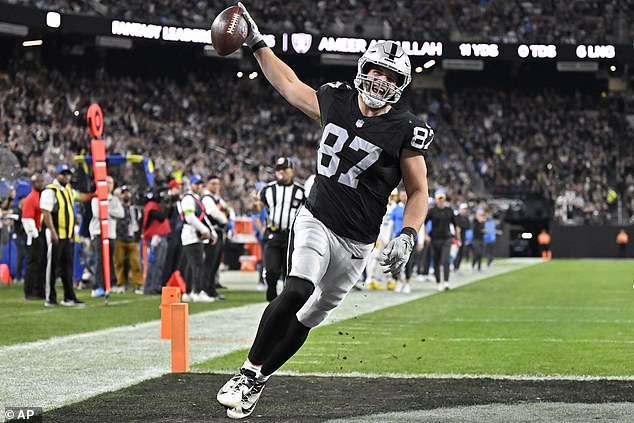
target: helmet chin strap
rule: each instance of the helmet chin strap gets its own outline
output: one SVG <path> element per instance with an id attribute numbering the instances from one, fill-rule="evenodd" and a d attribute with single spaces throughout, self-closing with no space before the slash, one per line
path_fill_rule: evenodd
<path id="1" fill-rule="evenodd" d="M 369 96 L 369 95 L 362 91 L 361 96 L 363 101 L 365 105 L 373 109 L 379 109 L 383 107 L 388 103 L 385 101 L 378 100 Z"/>

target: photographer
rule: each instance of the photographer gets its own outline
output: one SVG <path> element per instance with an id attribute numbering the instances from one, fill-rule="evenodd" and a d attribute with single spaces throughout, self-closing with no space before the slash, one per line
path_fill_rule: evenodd
<path id="1" fill-rule="evenodd" d="M 114 258 L 114 266 L 116 274 L 117 286 L 125 289 L 126 281 L 128 275 L 130 283 L 134 286 L 136 294 L 143 294 L 143 278 L 140 266 L 140 244 L 139 246 L 142 213 L 133 202 L 132 195 L 127 185 L 123 185 L 117 191 L 123 207 L 124 213 L 117 226 L 117 233 L 116 246 Z M 129 269 L 130 273 L 126 276 L 126 267 Z"/>

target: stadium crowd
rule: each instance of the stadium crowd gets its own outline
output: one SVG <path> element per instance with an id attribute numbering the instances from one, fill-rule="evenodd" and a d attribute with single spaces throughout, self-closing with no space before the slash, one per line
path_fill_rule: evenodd
<path id="1" fill-rule="evenodd" d="M 175 173 L 220 174 L 225 188 L 224 195 L 239 214 L 248 210 L 247 200 L 258 182 L 273 179 L 272 166 L 278 156 L 288 156 L 296 160 L 296 175 L 301 182 L 313 172 L 319 127 L 296 112 L 257 80 L 238 79 L 231 72 L 214 79 L 191 73 L 185 80 L 115 76 L 102 72 L 94 78 L 78 74 L 64 75 L 53 67 L 46 72 L 31 70 L 22 63 L 0 72 L 0 133 L 25 170 L 25 176 L 42 169 L 51 180 L 57 163 L 73 161 L 74 155 L 86 150 L 89 142 L 81 111 L 94 100 L 104 107 L 108 151 L 117 154 L 143 154 L 154 160 L 157 184 L 165 186 Z M 631 217 L 633 208 L 631 147 L 627 143 L 632 131 L 621 115 L 591 97 L 577 93 L 571 95 L 548 91 L 532 93 L 486 89 L 472 89 L 453 93 L 442 101 L 409 93 L 404 99 L 404 106 L 421 112 L 434 127 L 439 119 L 462 123 L 453 128 L 468 159 L 463 161 L 454 149 L 440 148 L 436 142 L 429 160 L 431 188 L 446 187 L 453 204 L 472 200 L 478 196 L 471 189 L 470 169 L 480 176 L 493 196 L 512 196 L 533 195 L 549 199 L 555 206 L 557 218 L 563 222 L 578 223 L 593 221 L 615 212 L 602 187 L 611 186 L 622 199 Z M 263 98 L 258 104 L 241 101 L 248 94 Z M 210 96 L 207 92 L 221 92 L 227 94 Z"/>
<path id="2" fill-rule="evenodd" d="M 550 90 L 535 92 L 523 92 L 519 90 L 467 89 L 452 94 L 453 122 L 460 122 L 458 130 L 462 138 L 460 142 L 493 195 L 514 197 L 532 195 L 546 198 L 554 204 L 556 219 L 566 223 L 596 223 L 609 221 L 617 216 L 617 198 L 631 196 L 632 178 L 632 128 L 627 124 L 623 115 L 598 98 L 579 93 L 565 94 Z M 617 197 L 608 198 L 608 186 L 616 193 Z"/>
<path id="3" fill-rule="evenodd" d="M 221 78 L 206 78 L 192 74 L 185 81 L 151 78 L 116 77 L 102 72 L 95 78 L 72 74 L 67 76 L 54 69 L 44 72 L 25 69 L 22 63 L 0 73 L 0 134 L 25 170 L 25 176 L 44 169 L 49 180 L 53 178 L 55 166 L 61 162 L 72 162 L 76 154 L 88 150 L 89 136 L 85 128 L 83 112 L 75 116 L 74 111 L 85 111 L 91 102 L 98 101 L 104 109 L 107 149 L 112 154 L 139 154 L 148 156 L 154 161 L 155 179 L 159 186 L 166 185 L 175 173 L 194 173 L 206 176 L 215 173 L 222 175 L 225 196 L 239 214 L 248 210 L 247 200 L 259 180 L 273 180 L 273 164 L 278 156 L 291 156 L 296 163 L 298 180 L 304 180 L 313 172 L 319 127 L 286 104 L 257 80 L 237 79 L 234 74 L 225 73 Z M 456 201 L 465 201 L 476 196 L 470 191 L 469 174 L 454 152 L 432 155 L 429 163 L 431 188 L 455 186 L 450 182 L 458 180 L 464 182 L 449 191 Z M 240 101 L 249 96 L 257 96 L 263 100 L 259 103 Z M 413 98 L 413 110 L 423 110 L 425 106 Z M 209 92 L 224 93 L 211 96 Z M 433 122 L 433 112 L 429 119 Z"/>
<path id="4" fill-rule="evenodd" d="M 623 41 L 634 38 L 634 24 L 631 18 L 634 11 L 634 0 L 580 1 L 561 2 L 553 0 L 514 1 L 494 0 L 453 0 L 446 2 L 427 0 L 400 0 L 393 3 L 375 0 L 367 1 L 352 0 L 286 1 L 247 2 L 250 9 L 264 31 L 308 32 L 315 34 L 379 37 L 401 39 L 444 39 L 455 38 L 485 41 L 530 42 L 550 43 L 554 42 L 573 43 L 589 42 L 596 43 Z M 193 0 L 155 0 L 139 3 L 128 3 L 112 0 L 91 1 L 45 0 L 8 0 L 9 3 L 18 3 L 61 12 L 156 22 L 166 24 L 205 27 L 219 11 L 234 3 L 222 0 L 207 1 Z"/>
<path id="5" fill-rule="evenodd" d="M 598 43 L 615 42 L 625 35 L 632 39 L 632 34 L 618 34 L 618 25 L 613 24 L 621 19 L 625 22 L 631 19 L 634 2 L 627 0 L 595 1 L 586 1 L 582 0 L 563 2 L 552 0 L 524 1 L 484 0 L 475 1 L 464 0 L 450 2 L 451 13 L 462 36 L 481 40 L 498 42 L 567 43 Z"/>

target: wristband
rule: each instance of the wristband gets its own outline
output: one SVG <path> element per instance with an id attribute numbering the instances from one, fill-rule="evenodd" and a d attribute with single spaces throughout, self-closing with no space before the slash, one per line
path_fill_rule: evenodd
<path id="1" fill-rule="evenodd" d="M 268 47 L 268 46 L 264 40 L 261 40 L 259 41 L 251 47 L 252 51 L 254 52 L 259 49 L 261 48 Z"/>
<path id="2" fill-rule="evenodd" d="M 412 240 L 416 239 L 417 235 L 417 231 L 414 228 L 410 227 L 404 227 L 401 232 L 401 234 L 405 234 L 410 236 L 412 239 Z"/>

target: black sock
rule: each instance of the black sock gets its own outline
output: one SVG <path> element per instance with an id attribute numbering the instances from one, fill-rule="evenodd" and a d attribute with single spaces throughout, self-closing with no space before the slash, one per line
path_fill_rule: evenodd
<path id="1" fill-rule="evenodd" d="M 306 340 L 310 329 L 299 322 L 296 316 L 294 316 L 288 328 L 286 335 L 282 340 L 278 342 L 274 349 L 269 355 L 263 364 L 260 372 L 267 377 L 277 370 L 297 352 Z"/>
<path id="2" fill-rule="evenodd" d="M 296 314 L 307 301 L 314 289 L 313 284 L 306 280 L 294 277 L 288 277 L 285 287 L 281 294 L 270 303 L 265 310 L 261 319 L 256 336 L 248 356 L 249 360 L 256 365 L 263 364 L 271 353 L 276 347 L 286 336 L 292 323 L 297 322 Z"/>
<path id="3" fill-rule="evenodd" d="M 280 276 L 279 274 L 273 274 L 267 273 L 266 281 L 267 285 L 266 300 L 271 303 L 277 296 L 277 286 L 278 280 Z"/>

